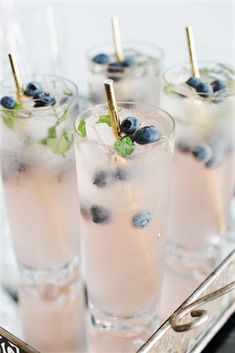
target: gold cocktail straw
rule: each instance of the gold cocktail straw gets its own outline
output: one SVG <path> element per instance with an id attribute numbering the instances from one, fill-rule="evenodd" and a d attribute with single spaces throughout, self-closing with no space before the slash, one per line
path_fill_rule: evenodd
<path id="1" fill-rule="evenodd" d="M 20 75 L 19 70 L 16 59 L 15 55 L 13 53 L 9 53 L 8 55 L 12 71 L 16 87 L 17 93 L 17 98 L 19 102 L 22 102 L 24 95 L 23 87 L 22 82 Z"/>
<path id="2" fill-rule="evenodd" d="M 113 34 L 114 42 L 116 57 L 118 63 L 122 62 L 124 59 L 123 53 L 120 36 L 119 23 L 118 19 L 115 15 L 113 18 L 112 16 L 112 24 Z"/>
<path id="3" fill-rule="evenodd" d="M 112 128 L 115 136 L 119 139 L 121 136 L 120 124 L 117 107 L 116 102 L 113 85 L 113 80 L 105 80 L 104 83 L 106 93 L 107 97 L 109 111 L 111 118 L 112 124 Z"/>
<path id="4" fill-rule="evenodd" d="M 187 26 L 186 29 L 187 42 L 188 46 L 190 60 L 191 66 L 192 76 L 197 77 L 199 78 L 200 76 L 197 60 L 195 48 L 195 44 L 194 39 L 193 30 L 191 26 Z"/>

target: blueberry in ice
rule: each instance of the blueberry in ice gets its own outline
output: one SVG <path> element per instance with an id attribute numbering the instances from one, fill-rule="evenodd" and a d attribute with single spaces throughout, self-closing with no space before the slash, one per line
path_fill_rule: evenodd
<path id="1" fill-rule="evenodd" d="M 93 222 L 99 224 L 104 224 L 109 222 L 111 217 L 110 211 L 105 208 L 104 208 L 100 206 L 92 206 L 90 210 L 91 216 Z"/>
<path id="2" fill-rule="evenodd" d="M 195 158 L 200 161 L 205 162 L 209 161 L 209 160 L 212 156 L 212 150 L 210 146 L 206 144 L 199 144 L 201 145 L 196 145 L 196 146 L 192 148 L 192 153 Z"/>
<path id="3" fill-rule="evenodd" d="M 206 98 L 212 96 L 213 94 L 213 89 L 211 85 L 207 83 L 202 82 L 196 87 L 196 91 L 200 94 L 199 95 Z"/>
<path id="4" fill-rule="evenodd" d="M 110 184 L 112 181 L 112 175 L 109 173 L 104 171 L 100 171 L 96 173 L 93 179 L 93 184 L 99 187 L 103 187 Z"/>
<path id="5" fill-rule="evenodd" d="M 227 90 L 226 89 L 226 85 L 224 81 L 222 80 L 216 80 L 212 82 L 211 85 L 213 89 L 214 92 L 223 91 Z"/>
<path id="6" fill-rule="evenodd" d="M 40 93 L 43 92 L 43 88 L 41 84 L 41 83 L 34 81 L 30 82 L 27 84 L 24 94 L 25 92 L 25 95 L 29 96 L 34 97 Z"/>
<path id="7" fill-rule="evenodd" d="M 201 81 L 199 78 L 195 77 L 190 77 L 186 82 L 186 84 L 196 89 L 201 82 Z"/>
<path id="8" fill-rule="evenodd" d="M 132 219 L 132 225 L 137 228 L 145 228 L 150 222 L 152 218 L 152 216 L 151 212 L 147 211 L 143 211 L 134 215 Z"/>
<path id="9" fill-rule="evenodd" d="M 135 131 L 139 128 L 140 124 L 139 120 L 136 118 L 132 116 L 128 116 L 130 117 L 125 118 L 121 123 L 120 129 L 121 127 L 121 132 L 123 132 L 125 134 L 131 135 L 135 133 Z"/>
<path id="10" fill-rule="evenodd" d="M 104 65 L 109 63 L 109 56 L 103 53 L 100 53 L 93 57 L 92 61 L 93 59 L 93 63 L 94 62 L 98 64 Z"/>
<path id="11" fill-rule="evenodd" d="M 127 181 L 129 179 L 130 173 L 126 168 L 119 168 L 115 171 L 114 176 L 114 178 L 118 179 L 116 180 Z"/>
<path id="12" fill-rule="evenodd" d="M 146 126 L 136 130 L 134 137 L 134 141 L 139 144 L 143 145 L 144 144 L 152 143 L 157 141 L 160 140 L 161 136 L 161 133 L 159 129 L 153 126 Z"/>
<path id="13" fill-rule="evenodd" d="M 15 98 L 7 96 L 3 96 L 5 97 L 2 97 L 0 103 L 4 108 L 9 109 L 13 109 L 17 103 L 15 99 Z"/>
<path id="14" fill-rule="evenodd" d="M 185 141 L 179 141 L 177 145 L 178 150 L 183 153 L 187 153 L 191 151 L 191 148 L 190 144 Z"/>
<path id="15" fill-rule="evenodd" d="M 223 159 L 221 155 L 213 155 L 205 164 L 206 167 L 209 168 L 215 168 L 217 167 L 222 163 Z"/>
<path id="16" fill-rule="evenodd" d="M 119 81 L 121 79 L 120 74 L 122 74 L 124 71 L 124 66 L 123 68 L 122 63 L 118 63 L 114 62 L 108 65 L 107 72 L 107 77 L 115 81 Z"/>
<path id="17" fill-rule="evenodd" d="M 122 62 L 122 66 L 126 68 L 134 65 L 135 63 L 134 59 L 132 58 L 128 58 L 126 59 Z"/>
<path id="18" fill-rule="evenodd" d="M 55 100 L 54 96 L 53 96 L 48 92 L 41 92 L 34 97 L 35 102 L 34 107 L 39 107 L 48 106 L 48 105 L 52 106 L 56 104 L 56 100 Z"/>

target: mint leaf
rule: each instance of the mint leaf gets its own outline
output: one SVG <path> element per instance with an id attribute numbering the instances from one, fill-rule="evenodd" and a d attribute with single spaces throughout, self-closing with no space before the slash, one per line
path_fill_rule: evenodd
<path id="1" fill-rule="evenodd" d="M 164 93 L 167 95 L 171 94 L 172 92 L 172 90 L 171 85 L 167 84 L 165 84 L 163 88 Z"/>
<path id="2" fill-rule="evenodd" d="M 65 108 L 65 109 L 62 114 L 58 116 L 56 123 L 56 126 L 60 125 L 59 124 L 67 119 L 69 111 L 69 108 Z"/>
<path id="3" fill-rule="evenodd" d="M 87 136 L 86 127 L 86 121 L 83 119 L 81 119 L 77 128 L 77 130 L 80 134 L 82 137 L 86 137 Z"/>
<path id="4" fill-rule="evenodd" d="M 115 142 L 114 146 L 116 150 L 120 155 L 124 157 L 128 156 L 132 154 L 134 150 L 134 145 L 133 147 L 134 142 L 132 140 L 129 136 L 126 136 L 120 139 Z"/>
<path id="5" fill-rule="evenodd" d="M 66 127 L 62 132 L 61 136 L 59 137 L 56 136 L 48 138 L 42 141 L 55 153 L 61 155 L 65 157 L 66 152 L 70 149 L 73 142 L 73 135 L 72 128 L 70 127 Z"/>
<path id="6" fill-rule="evenodd" d="M 3 119 L 4 124 L 9 128 L 12 129 L 14 128 L 16 121 L 17 111 L 21 110 L 23 106 L 22 104 L 17 102 L 13 110 L 4 109 L 2 110 L 3 114 L 4 114 Z"/>
<path id="7" fill-rule="evenodd" d="M 110 115 L 102 115 L 104 116 L 100 116 L 97 122 L 96 123 L 96 124 L 100 123 L 104 123 L 108 125 L 110 128 L 112 125 L 111 119 Z"/>
<path id="8" fill-rule="evenodd" d="M 11 117 L 5 116 L 4 118 L 3 116 L 3 121 L 6 126 L 11 129 L 13 129 L 16 122 L 16 121 L 15 119 Z"/>
<path id="9" fill-rule="evenodd" d="M 48 130 L 48 133 L 46 138 L 41 140 L 40 142 L 44 145 L 48 145 L 49 141 L 52 139 L 56 138 L 56 128 L 54 125 L 52 128 L 51 126 Z"/>
<path id="10" fill-rule="evenodd" d="M 23 106 L 23 104 L 18 102 L 17 102 L 15 106 L 14 105 L 14 110 L 21 110 Z"/>
<path id="11" fill-rule="evenodd" d="M 73 92 L 69 91 L 64 91 L 66 90 L 63 91 L 64 95 L 69 97 L 73 96 Z"/>

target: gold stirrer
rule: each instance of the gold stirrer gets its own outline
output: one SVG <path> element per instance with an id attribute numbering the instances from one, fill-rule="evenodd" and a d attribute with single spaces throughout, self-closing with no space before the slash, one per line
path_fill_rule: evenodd
<path id="1" fill-rule="evenodd" d="M 17 95 L 17 99 L 20 103 L 21 102 L 23 101 L 24 93 L 22 81 L 20 75 L 19 70 L 16 59 L 15 55 L 13 53 L 9 53 L 8 55 L 12 71 L 16 87 Z"/>
<path id="2" fill-rule="evenodd" d="M 191 66 L 192 76 L 197 77 L 199 78 L 200 76 L 196 54 L 194 37 L 193 32 L 192 26 L 187 26 L 186 29 L 186 34 L 188 47 L 189 55 Z"/>
<path id="3" fill-rule="evenodd" d="M 211 184 L 211 189 L 212 195 L 213 205 L 215 209 L 216 219 L 218 227 L 219 234 L 222 235 L 225 233 L 226 226 L 225 225 L 225 216 L 223 207 L 223 203 L 221 197 L 221 192 L 218 181 L 218 177 L 213 170 L 210 170 L 209 179 L 209 183 L 208 188 Z M 194 40 L 193 30 L 191 26 L 187 26 L 186 29 L 187 43 L 188 45 L 189 55 L 191 66 L 191 70 L 192 76 L 200 78 L 200 76 L 197 59 Z"/>
<path id="4" fill-rule="evenodd" d="M 121 42 L 120 36 L 119 23 L 118 18 L 115 16 L 113 16 L 112 19 L 112 24 L 113 34 L 115 50 L 116 58 L 118 63 L 122 62 L 124 59 L 124 57 Z"/>
<path id="5" fill-rule="evenodd" d="M 109 111 L 111 117 L 112 127 L 114 134 L 119 140 L 121 137 L 120 123 L 119 118 L 117 106 L 115 96 L 113 85 L 113 80 L 109 79 L 104 81 L 104 84 L 107 98 Z"/>

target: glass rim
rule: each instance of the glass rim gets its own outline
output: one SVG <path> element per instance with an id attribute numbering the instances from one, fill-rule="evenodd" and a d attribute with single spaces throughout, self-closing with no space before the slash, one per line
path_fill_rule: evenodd
<path id="1" fill-rule="evenodd" d="M 123 46 L 123 50 L 127 44 L 140 45 L 145 46 L 149 48 L 155 49 L 158 53 L 158 57 L 156 58 L 158 61 L 162 61 L 164 59 L 165 55 L 164 50 L 159 46 L 154 43 L 139 39 L 128 39 L 128 38 L 122 41 Z M 90 63 L 91 59 L 91 55 L 90 55 L 93 50 L 98 49 L 101 47 L 106 46 L 112 46 L 114 51 L 114 44 L 112 41 L 109 41 L 105 42 L 100 42 L 95 45 L 94 45 L 87 50 L 86 53 L 86 57 Z M 130 49 L 132 48 L 127 48 Z"/>
<path id="2" fill-rule="evenodd" d="M 69 99 L 65 102 L 63 104 L 57 105 L 56 104 L 52 106 L 50 105 L 39 107 L 32 107 L 29 111 L 29 113 L 33 113 L 37 112 L 42 113 L 53 110 L 53 108 L 55 109 L 59 107 L 63 109 L 66 105 L 66 107 L 70 107 L 73 103 L 75 99 L 79 97 L 79 90 L 77 85 L 71 80 L 62 76 L 60 76 L 53 74 L 49 74 L 33 73 L 35 74 L 30 74 L 22 75 L 22 82 L 26 77 L 31 78 L 35 76 L 44 77 L 49 77 L 69 83 L 74 89 L 75 95 L 68 97 Z M 28 117 L 24 116 L 20 116 L 20 110 L 9 109 L 4 107 L 0 105 L 0 114 L 4 111 L 10 112 L 14 112 L 19 113 L 13 118 L 16 119 L 36 119 L 40 117 L 41 116 L 32 116 Z M 10 87 L 14 86 L 14 90 L 15 89 L 15 85 L 14 84 L 10 84 L 11 80 L 7 80 L 1 80 L 0 83 L 0 91 L 2 87 Z M 5 83 L 9 83 L 9 85 L 7 84 L 3 84 Z"/>
<path id="3" fill-rule="evenodd" d="M 200 100 L 207 98 L 207 101 L 219 101 L 224 98 L 231 97 L 235 95 L 235 90 L 227 89 L 224 91 L 218 91 L 222 93 L 218 94 L 216 91 L 212 96 L 207 97 L 207 95 L 202 93 L 198 94 L 194 89 L 189 87 L 188 94 L 185 95 L 185 97 L 191 97 Z M 167 80 L 166 76 L 169 71 L 178 68 L 189 67 L 190 69 L 190 64 L 188 61 L 184 61 L 174 65 L 169 66 L 165 69 L 164 70 L 162 74 L 163 82 L 164 83 L 170 86 L 170 89 L 172 93 L 174 93 L 178 94 L 180 93 L 173 89 L 179 85 L 175 84 Z M 230 64 L 208 60 L 200 60 L 198 61 L 199 67 L 199 71 L 202 64 L 214 65 L 215 66 L 219 64 L 235 70 L 235 68 Z M 222 95 L 220 94 L 223 93 Z"/>
<path id="4" fill-rule="evenodd" d="M 165 110 L 156 106 L 139 102 L 127 101 L 117 101 L 117 106 L 120 105 L 130 104 L 132 105 L 143 106 L 154 109 L 154 110 L 164 114 L 164 119 L 169 119 L 167 120 L 171 123 L 171 127 L 169 132 L 164 137 L 157 141 L 148 145 L 154 147 L 162 143 L 168 138 L 174 136 L 175 128 L 175 124 L 176 126 L 175 120 L 172 115 Z M 102 104 L 92 106 L 81 112 L 78 116 L 74 123 L 74 129 L 77 137 L 90 144 L 96 146 L 102 147 L 108 150 L 114 146 L 98 142 L 92 140 L 87 137 L 82 137 L 80 133 L 79 133 L 77 129 L 78 123 L 81 119 L 83 115 L 94 110 L 105 108 L 108 110 L 108 103 L 100 103 Z M 137 155 L 144 153 L 144 150 L 143 152 L 139 152 Z"/>

